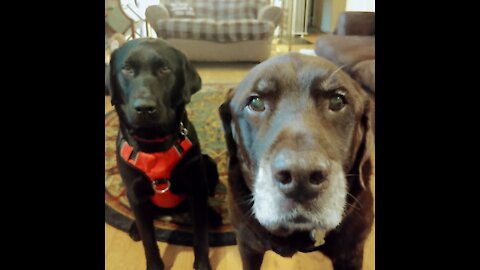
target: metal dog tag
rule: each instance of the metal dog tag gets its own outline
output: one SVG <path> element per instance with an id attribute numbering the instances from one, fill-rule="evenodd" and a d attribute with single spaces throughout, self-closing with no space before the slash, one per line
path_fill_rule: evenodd
<path id="1" fill-rule="evenodd" d="M 312 230 L 310 236 L 313 242 L 314 240 L 315 242 L 315 244 L 313 245 L 318 246 L 323 245 L 325 242 L 324 238 L 325 236 L 325 231 L 318 230 Z"/>

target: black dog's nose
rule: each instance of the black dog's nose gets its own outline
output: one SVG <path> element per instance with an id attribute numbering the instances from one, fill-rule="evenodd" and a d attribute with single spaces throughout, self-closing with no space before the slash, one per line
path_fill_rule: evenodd
<path id="1" fill-rule="evenodd" d="M 133 102 L 133 107 L 137 114 L 152 114 L 156 112 L 156 104 L 154 100 L 148 99 L 138 99 Z"/>
<path id="2" fill-rule="evenodd" d="M 317 197 L 320 191 L 322 184 L 326 179 L 328 174 L 328 168 L 327 163 L 322 161 L 320 157 L 314 153 L 304 152 L 296 152 L 289 150 L 282 150 L 277 153 L 272 160 L 271 167 L 273 177 L 279 188 L 285 195 L 287 197 L 296 201 L 305 202 Z"/>

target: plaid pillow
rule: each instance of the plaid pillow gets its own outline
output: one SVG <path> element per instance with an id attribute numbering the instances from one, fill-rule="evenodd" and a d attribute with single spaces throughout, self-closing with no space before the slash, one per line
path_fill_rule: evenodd
<path id="1" fill-rule="evenodd" d="M 185 3 L 171 3 L 166 5 L 167 8 L 172 18 L 195 18 L 195 13 L 193 7 L 189 5 L 191 4 Z"/>

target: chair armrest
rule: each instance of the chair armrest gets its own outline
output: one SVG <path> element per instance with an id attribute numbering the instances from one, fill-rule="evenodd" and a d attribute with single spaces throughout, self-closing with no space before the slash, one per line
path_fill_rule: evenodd
<path id="1" fill-rule="evenodd" d="M 145 14 L 147 22 L 155 29 L 156 27 L 156 23 L 161 19 L 169 19 L 170 15 L 168 10 L 163 4 L 159 4 L 157 5 L 153 5 L 146 8 Z"/>
<path id="2" fill-rule="evenodd" d="M 258 12 L 257 16 L 258 20 L 265 20 L 270 21 L 274 24 L 274 28 L 280 24 L 282 17 L 282 9 L 278 7 L 274 6 L 267 5 L 267 6 L 262 7 Z"/>
<path id="3" fill-rule="evenodd" d="M 344 12 L 339 16 L 334 34 L 339 35 L 360 35 L 364 36 L 369 35 L 375 35 L 375 12 L 355 12 L 351 11 L 349 12 Z"/>

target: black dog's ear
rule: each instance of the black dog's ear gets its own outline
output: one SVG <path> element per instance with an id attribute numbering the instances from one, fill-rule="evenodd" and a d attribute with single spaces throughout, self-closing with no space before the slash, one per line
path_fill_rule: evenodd
<path id="1" fill-rule="evenodd" d="M 109 65 L 106 62 L 105 65 L 105 96 L 110 95 L 109 83 L 110 71 Z"/>
<path id="2" fill-rule="evenodd" d="M 231 157 L 236 157 L 236 145 L 234 137 L 234 130 L 232 130 L 232 115 L 230 107 L 230 103 L 232 99 L 234 92 L 234 88 L 230 88 L 226 95 L 226 98 L 219 108 L 219 112 L 222 124 L 224 131 L 224 135 L 228 150 L 231 161 Z"/>
<path id="3" fill-rule="evenodd" d="M 192 95 L 200 90 L 202 86 L 202 82 L 200 77 L 196 70 L 184 54 L 180 50 L 175 50 L 178 56 L 181 60 L 181 67 L 184 85 L 182 91 L 182 98 L 185 104 L 189 102 Z"/>
<path id="4" fill-rule="evenodd" d="M 117 83 L 116 76 L 115 64 L 116 66 L 115 59 L 117 49 L 111 53 L 110 63 L 108 67 L 108 75 L 106 75 L 106 84 L 109 90 L 111 99 L 111 104 L 114 105 L 119 103 L 120 101 L 120 95 L 118 91 Z"/>
<path id="5" fill-rule="evenodd" d="M 362 188 L 366 189 L 373 171 L 374 163 L 372 155 L 374 152 L 374 102 L 370 99 L 366 101 L 366 102 L 363 114 L 361 118 L 361 125 L 363 129 L 363 136 L 361 144 L 359 150 L 359 155 L 361 155 L 358 169 L 359 173 L 359 177 Z"/>

